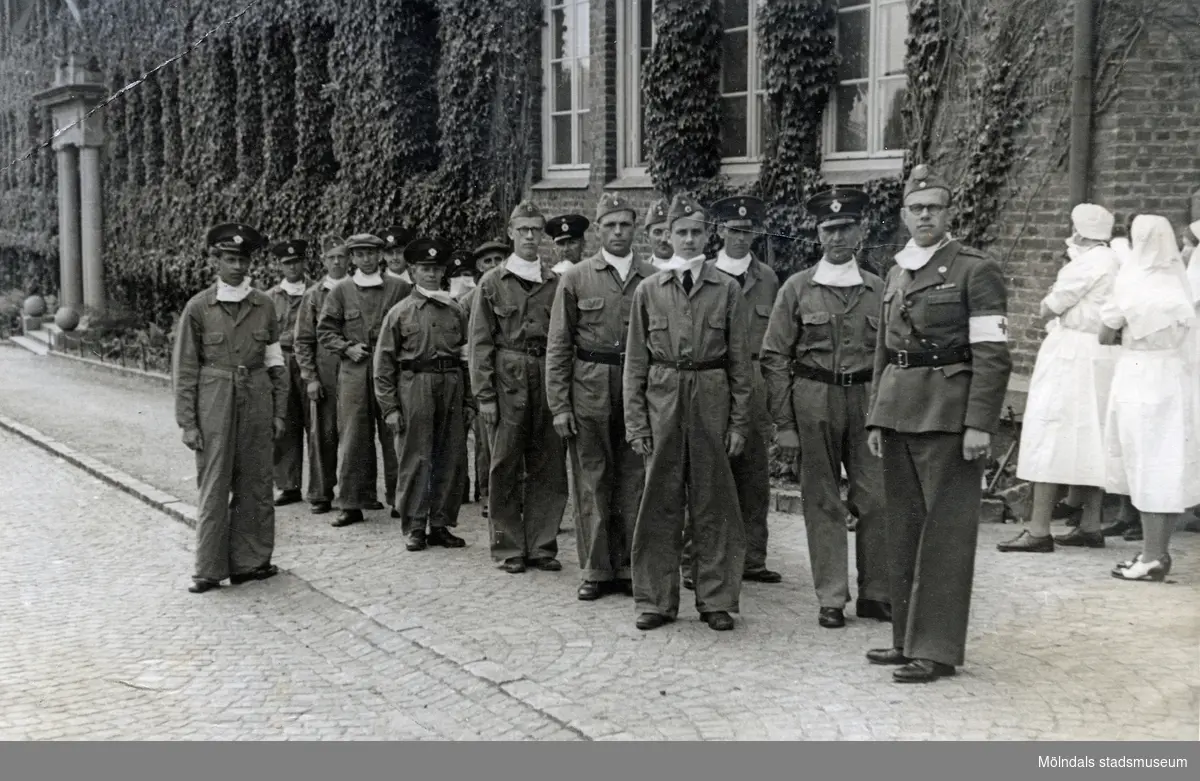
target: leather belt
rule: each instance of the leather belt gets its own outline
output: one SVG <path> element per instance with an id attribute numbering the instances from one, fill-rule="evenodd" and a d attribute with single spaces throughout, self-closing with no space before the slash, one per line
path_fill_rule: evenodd
<path id="1" fill-rule="evenodd" d="M 728 368 L 728 362 L 726 356 L 721 358 L 704 361 L 669 361 L 652 358 L 650 364 L 666 366 L 679 371 L 698 371 L 723 370 Z"/>
<path id="2" fill-rule="evenodd" d="M 229 378 L 242 377 L 248 377 L 251 373 L 265 370 L 266 366 L 259 366 L 249 367 L 240 365 L 235 367 L 228 367 L 209 365 L 204 365 L 200 367 L 200 373 Z"/>
<path id="3" fill-rule="evenodd" d="M 581 348 L 576 348 L 575 354 L 577 359 L 586 362 L 601 364 L 612 366 L 623 366 L 625 355 L 623 352 L 606 352 L 585 350 Z"/>
<path id="4" fill-rule="evenodd" d="M 793 362 L 792 367 L 793 375 L 799 377 L 820 382 L 825 384 L 846 387 L 870 383 L 873 378 L 873 370 L 869 369 L 853 372 L 837 372 Z"/>
<path id="5" fill-rule="evenodd" d="M 971 361 L 972 353 L 970 346 L 934 350 L 910 351 L 887 349 L 887 356 L 890 364 L 903 368 L 935 367 L 967 362 Z"/>
<path id="6" fill-rule="evenodd" d="M 400 360 L 399 365 L 400 369 L 404 371 L 435 373 L 449 373 L 462 370 L 463 366 L 461 358 L 450 356 L 443 356 L 430 359 L 418 360 Z"/>
<path id="7" fill-rule="evenodd" d="M 545 357 L 548 348 L 543 344 L 528 344 L 521 347 L 504 346 L 498 348 L 499 350 L 514 353 L 526 355 L 538 358 Z"/>

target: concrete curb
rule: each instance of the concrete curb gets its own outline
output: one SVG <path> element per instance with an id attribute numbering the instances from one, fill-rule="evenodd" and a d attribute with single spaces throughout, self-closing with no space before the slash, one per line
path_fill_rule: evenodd
<path id="1" fill-rule="evenodd" d="M 140 380 L 169 389 L 171 388 L 172 378 L 168 375 L 104 362 L 72 355 L 54 350 L 50 350 L 43 355 L 59 361 L 64 361 L 82 365 L 97 371 Z"/>

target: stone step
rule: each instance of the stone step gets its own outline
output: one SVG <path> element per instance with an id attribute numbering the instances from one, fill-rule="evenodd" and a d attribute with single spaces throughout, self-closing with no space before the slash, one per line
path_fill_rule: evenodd
<path id="1" fill-rule="evenodd" d="M 29 335 L 21 336 L 15 335 L 10 338 L 13 343 L 38 355 L 46 356 L 49 352 L 49 347 L 48 343 L 31 337 Z"/>

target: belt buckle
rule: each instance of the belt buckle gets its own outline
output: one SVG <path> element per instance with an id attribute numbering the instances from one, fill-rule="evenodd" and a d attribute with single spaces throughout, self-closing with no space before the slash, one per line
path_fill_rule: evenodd
<path id="1" fill-rule="evenodd" d="M 240 377 L 247 377 L 250 375 L 250 371 L 245 365 L 240 365 L 235 368 L 235 373 Z"/>
<path id="2" fill-rule="evenodd" d="M 909 368 L 908 351 L 906 350 L 898 350 L 896 353 L 897 360 L 896 365 L 901 368 Z"/>
<path id="3" fill-rule="evenodd" d="M 847 372 L 839 372 L 835 375 L 839 378 L 837 384 L 842 387 L 849 387 L 853 385 L 852 381 L 853 377 L 851 373 Z"/>

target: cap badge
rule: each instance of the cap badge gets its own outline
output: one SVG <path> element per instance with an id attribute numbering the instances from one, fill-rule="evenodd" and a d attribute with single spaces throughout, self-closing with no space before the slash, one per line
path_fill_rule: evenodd
<path id="1" fill-rule="evenodd" d="M 386 240 L 390 243 L 394 243 L 395 239 L 393 235 L 388 235 Z"/>
<path id="2" fill-rule="evenodd" d="M 689 206 L 685 206 L 685 213 L 690 213 L 692 212 L 692 208 L 689 204 Z"/>
<path id="3" fill-rule="evenodd" d="M 938 272 L 944 274 L 948 271 L 946 266 L 942 266 L 938 268 Z"/>
<path id="4" fill-rule="evenodd" d="M 296 254 L 293 246 L 289 245 L 287 249 L 287 251 L 289 255 L 294 254 Z"/>
<path id="5" fill-rule="evenodd" d="M 928 184 L 924 181 L 920 181 L 918 185 L 919 188 L 925 188 Z"/>
<path id="6" fill-rule="evenodd" d="M 835 214 L 840 212 L 842 208 L 842 205 L 840 201 L 835 198 L 831 203 L 829 208 Z"/>
<path id="7" fill-rule="evenodd" d="M 565 233 L 569 232 L 569 226 L 565 221 L 561 226 L 561 233 Z"/>
<path id="8" fill-rule="evenodd" d="M 745 217 L 747 214 L 747 210 L 745 206 L 739 206 L 738 211 L 739 216 Z"/>
<path id="9" fill-rule="evenodd" d="M 430 247 L 428 251 L 428 255 L 431 257 L 435 257 L 437 256 L 437 252 L 436 248 L 435 248 Z"/>
<path id="10" fill-rule="evenodd" d="M 241 245 L 245 239 L 240 235 L 235 235 L 231 238 L 236 245 Z"/>

